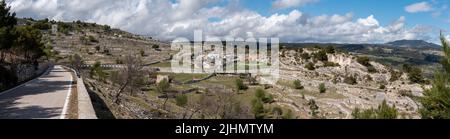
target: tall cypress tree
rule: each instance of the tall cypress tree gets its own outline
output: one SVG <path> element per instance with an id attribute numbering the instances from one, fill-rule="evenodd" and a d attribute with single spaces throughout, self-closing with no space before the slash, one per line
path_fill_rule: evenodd
<path id="1" fill-rule="evenodd" d="M 444 69 L 444 71 L 440 71 L 436 73 L 431 89 L 426 90 L 424 96 L 421 100 L 423 107 L 420 111 L 422 118 L 427 119 L 450 119 L 450 57 L 450 46 L 445 38 L 441 32 L 440 39 L 441 37 L 441 42 L 443 46 L 444 55 L 445 55 L 441 62 Z"/>

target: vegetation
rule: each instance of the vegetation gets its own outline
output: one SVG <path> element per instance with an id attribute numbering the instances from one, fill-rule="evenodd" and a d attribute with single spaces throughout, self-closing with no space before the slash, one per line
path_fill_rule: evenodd
<path id="1" fill-rule="evenodd" d="M 306 69 L 311 70 L 315 70 L 315 66 L 314 68 L 315 65 L 311 62 L 310 62 L 306 64 L 305 67 Z"/>
<path id="2" fill-rule="evenodd" d="M 319 106 L 317 105 L 315 100 L 314 99 L 310 99 L 312 100 L 309 100 L 308 104 L 311 112 L 312 117 L 314 118 L 318 118 L 318 114 Z"/>
<path id="3" fill-rule="evenodd" d="M 346 76 L 344 79 L 344 83 L 351 85 L 356 85 L 357 83 L 357 81 L 355 77 L 353 76 Z"/>
<path id="4" fill-rule="evenodd" d="M 321 50 L 318 52 L 313 54 L 313 58 L 316 60 L 326 62 L 324 61 L 328 61 L 328 58 L 326 50 Z"/>
<path id="5" fill-rule="evenodd" d="M 309 54 L 307 53 L 302 53 L 300 56 L 301 58 L 305 60 L 309 60 L 311 58 Z"/>
<path id="6" fill-rule="evenodd" d="M 177 95 L 176 98 L 176 105 L 182 107 L 183 107 L 188 103 L 188 99 L 187 95 L 181 94 L 182 95 Z"/>
<path id="7" fill-rule="evenodd" d="M 398 72 L 393 69 L 390 69 L 390 81 L 392 82 L 396 81 L 402 76 L 402 72 Z"/>
<path id="8" fill-rule="evenodd" d="M 356 119 L 395 119 L 398 117 L 398 113 L 395 107 L 395 105 L 392 107 L 387 104 L 386 100 L 384 100 L 380 106 L 376 109 L 360 110 L 359 108 L 355 108 L 352 113 L 353 118 Z"/>
<path id="9" fill-rule="evenodd" d="M 432 83 L 432 88 L 425 91 L 424 96 L 420 101 L 424 107 L 420 111 L 423 119 L 450 119 L 450 46 L 445 38 L 441 33 L 441 40 L 445 56 L 442 60 L 441 63 L 444 68 L 444 71 L 438 71 L 435 75 L 434 80 Z"/>
<path id="10" fill-rule="evenodd" d="M 324 62 L 324 66 L 327 67 L 336 67 L 341 66 L 337 63 L 331 62 L 326 61 L 328 62 Z"/>
<path id="11" fill-rule="evenodd" d="M 42 56 L 52 57 L 53 54 L 51 50 L 51 46 L 44 44 L 42 40 L 42 35 L 38 26 L 28 25 L 16 26 L 17 20 L 14 13 L 10 13 L 10 7 L 7 6 L 5 1 L 0 1 L 0 68 L 0 90 L 6 89 L 11 87 L 15 85 L 19 82 L 17 73 L 21 70 L 18 66 L 21 65 L 30 65 L 34 66 L 34 69 L 38 69 L 39 64 L 37 60 Z"/>
<path id="12" fill-rule="evenodd" d="M 242 79 L 236 79 L 235 82 L 236 89 L 239 91 L 240 90 L 247 90 L 248 88 L 244 83 Z"/>
<path id="13" fill-rule="evenodd" d="M 326 87 L 324 83 L 321 83 L 319 86 L 319 92 L 321 93 L 325 93 L 326 91 Z"/>
<path id="14" fill-rule="evenodd" d="M 325 49 L 325 52 L 329 54 L 334 54 L 336 51 L 334 46 L 330 45 L 331 46 L 327 46 Z"/>
<path id="15" fill-rule="evenodd" d="M 297 81 L 296 79 L 293 83 L 295 89 L 304 89 L 304 86 L 302 86 L 301 81 L 297 79 Z"/>

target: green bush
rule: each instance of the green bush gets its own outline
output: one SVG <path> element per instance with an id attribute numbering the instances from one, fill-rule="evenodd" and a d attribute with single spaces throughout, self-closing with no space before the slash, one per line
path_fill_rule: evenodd
<path id="1" fill-rule="evenodd" d="M 326 91 L 326 87 L 324 83 L 322 83 L 319 85 L 319 89 L 320 93 L 325 93 Z"/>
<path id="2" fill-rule="evenodd" d="M 335 47 L 331 45 L 325 48 L 326 53 L 333 54 L 335 53 Z"/>
<path id="3" fill-rule="evenodd" d="M 187 104 L 188 100 L 188 99 L 187 95 L 181 94 L 183 95 L 177 95 L 176 98 L 176 105 L 182 107 L 183 107 Z"/>
<path id="4" fill-rule="evenodd" d="M 297 79 L 297 81 L 296 79 L 293 83 L 295 89 L 304 89 L 304 86 L 302 86 L 301 81 Z"/>
<path id="5" fill-rule="evenodd" d="M 337 63 L 331 62 L 326 61 L 328 62 L 324 62 L 324 66 L 327 67 L 336 67 L 341 66 Z"/>
<path id="6" fill-rule="evenodd" d="M 306 69 L 311 70 L 315 70 L 315 66 L 314 68 L 315 65 L 311 62 L 310 62 L 306 64 L 305 67 Z"/>
<path id="7" fill-rule="evenodd" d="M 357 62 L 362 65 L 368 67 L 373 65 L 370 64 L 370 60 L 369 57 L 365 56 L 361 56 L 357 57 Z"/>
<path id="8" fill-rule="evenodd" d="M 398 113 L 395 107 L 395 105 L 392 107 L 387 104 L 386 100 L 384 100 L 380 106 L 379 105 L 378 109 L 374 109 L 360 110 L 359 108 L 355 108 L 352 113 L 353 118 L 356 119 L 396 119 L 398 115 Z"/>
<path id="9" fill-rule="evenodd" d="M 309 54 L 307 53 L 303 53 L 300 55 L 302 59 L 307 60 L 309 60 L 311 58 Z"/>
<path id="10" fill-rule="evenodd" d="M 357 81 L 355 77 L 351 76 L 346 76 L 344 79 L 344 83 L 351 85 L 356 85 L 357 83 Z"/>
<path id="11" fill-rule="evenodd" d="M 320 61 L 328 61 L 328 57 L 326 51 L 325 50 L 321 50 L 318 52 L 313 54 L 314 59 Z"/>
<path id="12" fill-rule="evenodd" d="M 248 88 L 244 83 L 242 79 L 237 79 L 236 78 L 235 83 L 237 90 L 247 90 Z"/>

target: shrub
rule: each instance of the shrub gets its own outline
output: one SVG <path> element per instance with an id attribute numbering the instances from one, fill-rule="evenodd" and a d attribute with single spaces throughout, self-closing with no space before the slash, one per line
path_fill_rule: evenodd
<path id="1" fill-rule="evenodd" d="M 265 114 L 264 106 L 262 100 L 261 100 L 257 98 L 256 98 L 252 100 L 252 112 L 254 113 L 255 119 L 263 119 L 265 116 L 264 112 Z"/>
<path id="2" fill-rule="evenodd" d="M 353 118 L 356 119 L 396 119 L 398 115 L 398 113 L 395 107 L 395 105 L 392 107 L 387 104 L 386 100 L 384 100 L 380 106 L 379 105 L 378 109 L 374 109 L 360 110 L 359 108 L 355 108 L 352 113 Z"/>
<path id="3" fill-rule="evenodd" d="M 300 55 L 302 59 L 307 60 L 309 60 L 311 58 L 309 54 L 307 53 L 303 53 Z"/>
<path id="4" fill-rule="evenodd" d="M 324 83 L 322 83 L 319 85 L 319 89 L 320 93 L 325 93 L 326 91 L 326 87 Z"/>
<path id="5" fill-rule="evenodd" d="M 304 85 L 303 87 L 300 80 L 295 80 L 293 83 L 295 89 L 304 89 Z"/>
<path id="6" fill-rule="evenodd" d="M 357 81 L 355 77 L 351 76 L 346 76 L 344 79 L 344 83 L 351 85 L 356 85 L 357 83 Z"/>
<path id="7" fill-rule="evenodd" d="M 245 90 L 249 88 L 244 84 L 244 83 L 242 79 L 237 79 L 236 78 L 235 83 L 237 90 Z"/>
<path id="8" fill-rule="evenodd" d="M 324 66 L 327 67 L 336 67 L 341 66 L 337 63 L 331 62 L 326 61 L 328 62 L 324 62 Z"/>
<path id="9" fill-rule="evenodd" d="M 357 58 L 357 62 L 362 65 L 367 67 L 371 66 L 370 61 L 370 59 L 366 56 L 360 56 L 358 57 Z"/>
<path id="10" fill-rule="evenodd" d="M 313 56 L 315 60 L 324 61 L 328 61 L 328 57 L 326 52 L 324 51 L 326 50 L 322 50 L 320 51 L 316 53 L 315 52 Z"/>
<path id="11" fill-rule="evenodd" d="M 334 46 L 331 45 L 325 48 L 326 53 L 333 54 L 335 53 L 335 49 Z"/>
<path id="12" fill-rule="evenodd" d="M 186 105 L 188 101 L 188 99 L 187 95 L 181 94 L 183 95 L 180 95 L 176 96 L 176 105 L 182 107 Z"/>
<path id="13" fill-rule="evenodd" d="M 384 90 L 385 88 L 386 90 L 386 86 L 383 84 L 381 84 L 379 88 L 380 89 Z"/>
<path id="14" fill-rule="evenodd" d="M 371 65 L 367 66 L 367 69 L 369 73 L 376 73 L 377 72 L 376 68 Z"/>
<path id="15" fill-rule="evenodd" d="M 310 62 L 306 64 L 305 67 L 306 69 L 311 70 L 315 70 L 315 66 L 314 68 L 315 65 L 311 62 Z"/>
<path id="16" fill-rule="evenodd" d="M 396 81 L 401 77 L 402 73 L 400 72 L 395 71 L 394 69 L 390 69 L 390 81 L 392 82 Z"/>
<path id="17" fill-rule="evenodd" d="M 414 83 L 425 83 L 425 80 L 423 76 L 422 75 L 422 70 L 419 68 L 413 68 L 409 71 L 408 76 L 409 80 Z"/>

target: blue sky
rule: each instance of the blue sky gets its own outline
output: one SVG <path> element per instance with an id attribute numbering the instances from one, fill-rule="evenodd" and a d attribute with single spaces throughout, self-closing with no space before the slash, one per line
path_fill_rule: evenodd
<path id="1" fill-rule="evenodd" d="M 295 9 L 305 13 L 317 16 L 320 15 L 327 14 L 327 15 L 353 13 L 355 17 L 366 17 L 372 15 L 379 21 L 381 25 L 386 25 L 396 20 L 401 16 L 405 16 L 408 22 L 407 26 L 411 27 L 417 24 L 429 25 L 445 29 L 450 29 L 450 23 L 446 20 L 450 20 L 450 11 L 446 9 L 442 11 L 440 16 L 434 18 L 432 15 L 435 11 L 415 13 L 409 13 L 405 11 L 405 7 L 412 4 L 422 2 L 427 2 L 432 5 L 435 10 L 437 11 L 441 9 L 449 3 L 449 1 L 443 0 L 322 0 L 301 6 L 282 9 L 273 9 L 272 4 L 273 0 L 244 0 L 240 2 L 247 8 L 254 10 L 263 15 L 270 15 L 274 13 L 289 13 L 290 11 Z"/>
<path id="2" fill-rule="evenodd" d="M 439 30 L 450 30 L 450 12 L 448 8 L 449 0 L 88 0 L 6 0 L 19 17 L 31 17 L 39 19 L 46 18 L 62 21 L 70 21 L 79 20 L 109 25 L 115 28 L 119 28 L 133 33 L 152 36 L 159 39 L 169 41 L 179 37 L 190 37 L 196 29 L 203 31 L 204 36 L 244 38 L 255 37 L 276 37 L 285 42 L 362 43 L 382 43 L 404 39 L 418 39 L 438 43 Z M 445 36 L 450 39 L 450 35 Z"/>

